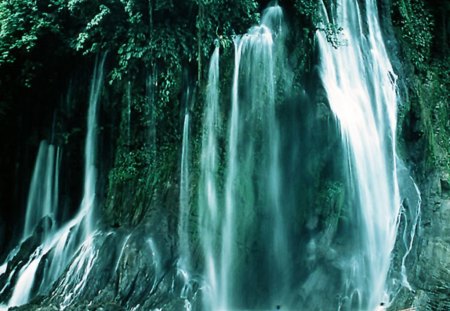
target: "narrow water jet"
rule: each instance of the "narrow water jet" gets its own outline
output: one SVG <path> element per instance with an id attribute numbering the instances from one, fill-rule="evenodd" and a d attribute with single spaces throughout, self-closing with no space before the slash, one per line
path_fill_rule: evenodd
<path id="1" fill-rule="evenodd" d="M 184 120 L 183 131 L 180 176 L 180 189 L 179 202 L 180 206 L 179 215 L 178 233 L 179 239 L 179 252 L 178 267 L 182 272 L 185 278 L 188 283 L 191 267 L 190 251 L 191 247 L 189 236 L 190 232 L 189 224 L 190 210 L 190 147 L 190 138 L 189 134 L 190 124 L 190 116 L 188 112 L 186 112 Z"/>
<path id="2" fill-rule="evenodd" d="M 86 237 L 92 233 L 95 229 L 95 196 L 96 192 L 97 170 L 96 166 L 97 154 L 97 150 L 98 128 L 97 124 L 98 116 L 98 109 L 103 83 L 104 69 L 104 65 L 106 58 L 106 54 L 104 54 L 99 61 L 98 67 L 96 65 L 92 79 L 89 100 L 89 104 L 87 124 L 87 131 L 85 145 L 85 152 L 84 183 L 83 198 L 81 204 L 81 213 L 85 214 L 86 218 L 84 222 L 84 236 Z"/>
<path id="3" fill-rule="evenodd" d="M 218 258 L 217 247 L 215 241 L 219 224 L 218 205 L 218 195 L 217 176 L 219 165 L 219 153 L 217 140 L 219 132 L 220 121 L 219 100 L 219 60 L 220 50 L 218 45 L 214 51 L 210 61 L 205 108 L 203 119 L 202 144 L 200 163 L 200 173 L 198 198 L 199 206 L 199 224 L 198 231 L 200 236 L 205 268 L 204 276 L 207 281 L 208 287 L 206 296 L 203 304 L 208 305 L 210 301 L 217 301 L 218 297 L 217 270 L 215 259 Z"/>
<path id="4" fill-rule="evenodd" d="M 396 256 L 401 258 L 400 267 L 395 267 L 389 272 L 392 279 L 392 289 L 397 289 L 398 293 L 403 287 L 412 292 L 413 289 L 408 279 L 408 273 L 406 263 L 406 261 L 412 250 L 419 224 L 420 224 L 422 198 L 419 189 L 414 180 L 410 175 L 409 171 L 402 162 L 403 161 L 399 160 L 398 171 L 400 190 L 400 194 L 402 202 L 401 207 L 399 221 L 399 237 L 397 238 L 396 251 Z"/>

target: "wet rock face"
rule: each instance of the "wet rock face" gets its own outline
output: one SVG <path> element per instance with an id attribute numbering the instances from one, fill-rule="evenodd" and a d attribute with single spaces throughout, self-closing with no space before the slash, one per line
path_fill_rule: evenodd
<path id="1" fill-rule="evenodd" d="M 22 243 L 16 254 L 10 259 L 8 263 L 6 268 L 6 272 L 0 276 L 0 301 L 8 301 L 11 297 L 20 271 L 26 264 L 33 253 L 40 244 L 40 240 L 34 235 L 33 235 Z"/>
<path id="2" fill-rule="evenodd" d="M 429 175 L 418 185 L 421 191 L 422 200 L 421 209 L 421 216 L 417 233 L 414 241 L 413 248 L 406 261 L 406 273 L 412 290 L 408 290 L 405 286 L 395 297 L 391 306 L 392 310 L 400 310 L 404 308 L 413 306 L 418 310 L 432 311 L 439 310 L 450 310 L 450 238 L 450 199 L 441 187 L 441 181 L 445 173 L 435 173 Z"/>
<path id="3" fill-rule="evenodd" d="M 180 296 L 184 284 L 176 269 L 176 254 L 171 253 L 170 245 L 163 240 L 151 236 L 145 227 L 141 226 L 131 231 L 119 230 L 111 232 L 97 232 L 92 239 L 86 241 L 69 266 L 54 285 L 49 293 L 43 296 L 37 296 L 27 305 L 11 309 L 20 311 L 33 310 L 60 310 L 63 306 L 68 310 L 150 310 L 161 307 L 165 310 L 181 310 L 186 302 Z"/>
<path id="4" fill-rule="evenodd" d="M 450 199 L 441 185 L 441 180 L 446 178 L 441 174 L 435 174 L 430 177 L 428 182 L 424 184 L 422 188 L 424 201 L 422 207 L 422 224 L 419 233 L 417 249 L 417 264 L 415 267 L 414 287 L 418 289 L 416 297 L 416 303 L 418 310 L 450 310 L 450 234 Z"/>
<path id="5" fill-rule="evenodd" d="M 406 307 L 414 306 L 418 310 L 434 311 L 437 310 L 450 310 L 450 238 L 450 199 L 441 185 L 442 178 L 445 178 L 445 173 L 438 172 L 427 176 L 423 182 L 418 185 L 421 190 L 422 194 L 421 218 L 413 249 L 406 263 L 408 279 L 413 290 L 411 291 L 403 290 L 396 298 L 393 306 L 399 309 Z"/>
<path id="6" fill-rule="evenodd" d="M 32 235 L 26 239 L 14 250 L 10 254 L 11 258 L 8 260 L 5 272 L 0 275 L 0 301 L 4 301 L 7 302 L 11 297 L 13 293 L 14 287 L 16 284 L 22 268 L 27 265 L 28 262 L 34 258 L 33 254 L 38 251 L 43 239 L 43 237 L 48 230 L 52 227 L 52 221 L 50 217 L 44 217 L 37 225 Z"/>

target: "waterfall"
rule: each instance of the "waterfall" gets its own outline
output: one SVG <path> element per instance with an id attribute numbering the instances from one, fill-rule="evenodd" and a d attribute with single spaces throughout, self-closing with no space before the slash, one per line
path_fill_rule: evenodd
<path id="1" fill-rule="evenodd" d="M 209 286 L 208 291 L 208 297 L 213 301 L 217 301 L 218 297 L 216 260 L 218 257 L 215 244 L 215 238 L 218 233 L 219 220 L 218 209 L 218 192 L 217 177 L 219 161 L 219 154 L 217 138 L 220 124 L 219 97 L 219 48 L 217 45 L 211 58 L 209 69 L 205 108 L 203 119 L 202 146 L 200 164 L 199 199 L 199 227 L 198 229 L 206 268 L 204 274 Z M 207 305 L 209 300 L 203 302 Z"/>
<path id="2" fill-rule="evenodd" d="M 95 221 L 94 214 L 97 172 L 95 163 L 97 156 L 97 136 L 98 130 L 97 125 L 98 105 L 103 83 L 103 71 L 106 54 L 104 54 L 101 58 L 100 62 L 94 71 L 90 90 L 88 116 L 87 123 L 87 131 L 85 145 L 85 156 L 84 179 L 84 185 L 83 198 L 81 204 L 81 211 L 86 217 L 84 225 L 84 235 L 87 236 L 91 234 L 95 228 Z"/>
<path id="3" fill-rule="evenodd" d="M 189 113 L 186 112 L 184 120 L 183 131 L 182 148 L 180 182 L 180 192 L 179 203 L 180 203 L 178 231 L 179 237 L 179 260 L 178 264 L 179 270 L 183 273 L 186 283 L 188 282 L 190 270 L 190 251 L 191 247 L 189 237 L 189 233 L 190 199 L 189 201 L 190 188 L 190 184 L 189 180 L 190 176 L 189 161 L 189 147 L 190 143 L 189 136 Z"/>
<path id="4" fill-rule="evenodd" d="M 279 126 L 276 114 L 275 86 L 276 82 L 275 65 L 278 59 L 282 57 L 277 46 L 283 43 L 283 15 L 281 7 L 276 5 L 268 8 L 264 13 L 260 25 L 252 27 L 246 34 L 234 38 L 235 55 L 234 72 L 232 84 L 231 104 L 225 160 L 226 164 L 223 180 L 224 186 L 223 193 L 219 193 L 217 177 L 219 150 L 217 145 L 218 109 L 218 48 L 214 52 L 210 67 L 204 123 L 202 147 L 199 209 L 201 218 L 200 227 L 209 292 L 205 300 L 205 309 L 228 309 L 259 305 L 270 306 L 283 299 L 283 294 L 287 287 L 288 248 L 286 243 L 283 213 L 281 209 L 280 194 Z M 260 291 L 249 294 L 244 291 L 252 284 L 257 284 Z M 264 247 L 258 247 L 262 252 L 259 257 L 251 253 L 254 246 L 264 244 Z"/>
<path id="5" fill-rule="evenodd" d="M 353 236 L 353 247 L 348 255 L 347 262 L 343 272 L 343 298 L 350 300 L 352 310 L 373 310 L 378 304 L 389 300 L 389 294 L 386 283 L 391 261 L 391 254 L 396 238 L 400 205 L 396 158 L 396 79 L 384 45 L 379 24 L 376 2 L 372 0 L 365 1 L 364 17 L 356 0 L 343 0 L 336 3 L 336 16 L 327 17 L 325 6 L 322 2 L 322 17 L 324 21 L 317 33 L 317 40 L 320 52 L 320 74 L 332 110 L 339 123 L 343 144 L 348 153 L 343 165 L 348 165 L 348 188 L 355 198 L 349 204 L 353 210 L 352 228 Z"/>
<path id="6" fill-rule="evenodd" d="M 19 266 L 12 266 L 11 270 L 5 270 L 9 273 L 8 282 L 0 290 L 0 296 L 10 290 L 10 299 L 4 308 L 22 305 L 38 294 L 48 293 L 52 285 L 73 259 L 74 254 L 78 254 L 72 266 L 87 262 L 91 264 L 96 255 L 92 247 L 92 236 L 95 229 L 94 205 L 95 201 L 96 169 L 95 165 L 97 144 L 97 115 L 99 99 L 102 87 L 105 55 L 96 65 L 91 83 L 87 123 L 87 130 L 85 148 L 85 173 L 83 197 L 79 211 L 73 218 L 59 228 L 54 228 L 50 231 L 46 230 L 36 230 L 33 234 L 33 226 L 43 221 L 48 216 L 53 216 L 57 215 L 58 187 L 58 173 L 61 154 L 54 147 L 44 142 L 41 143 L 38 154 L 31 184 L 28 199 L 24 237 L 32 235 L 25 243 L 35 243 L 34 236 L 41 237 L 42 233 L 46 233 L 25 262 L 19 262 Z M 13 262 L 18 250 L 13 250 L 14 254 L 8 257 L 8 265 Z M 42 275 L 41 279 L 35 279 L 36 273 L 42 267 Z M 83 270 L 82 274 L 87 276 L 88 271 Z M 78 278 L 73 278 L 70 282 L 77 282 Z M 84 286 L 82 281 L 76 287 Z M 79 268 L 74 273 L 79 272 Z"/>
<path id="7" fill-rule="evenodd" d="M 27 203 L 24 229 L 23 232 L 23 241 L 32 234 L 36 227 L 45 217 L 50 217 L 46 220 L 55 223 L 57 214 L 58 200 L 59 174 L 61 159 L 61 152 L 60 148 L 47 143 L 46 141 L 41 141 L 36 159 L 28 196 Z M 55 224 L 46 223 L 42 223 L 44 234 L 44 239 L 48 232 Z"/>
<path id="8" fill-rule="evenodd" d="M 291 90 L 289 60 L 285 49 L 295 43 L 287 40 L 283 9 L 276 4 L 263 11 L 259 25 L 252 26 L 245 34 L 233 36 L 234 59 L 229 59 L 231 68 L 219 68 L 221 54 L 218 40 L 210 61 L 201 128 L 201 146 L 194 135 L 198 129 L 188 88 L 183 124 L 178 198 L 171 174 L 172 164 L 163 163 L 172 159 L 173 135 L 167 141 L 163 135 L 172 126 L 172 112 L 161 117 L 163 107 L 157 101 L 165 86 L 157 86 L 162 77 L 155 70 L 165 64 L 162 58 L 144 84 L 149 104 L 149 125 L 141 128 L 147 131 L 152 176 L 131 174 L 120 181 L 136 185 L 147 185 L 136 200 L 149 205 L 137 216 L 124 207 L 107 216 L 131 218 L 131 223 L 119 221 L 109 233 L 98 229 L 97 173 L 100 100 L 103 88 L 105 56 L 97 60 L 90 85 L 85 142 L 82 198 L 77 214 L 62 223 L 59 189 L 62 150 L 44 140 L 40 144 L 29 190 L 22 244 L 12 251 L 0 268 L 0 309 L 22 305 L 41 294 L 44 304 L 55 298 L 59 308 L 121 308 L 136 310 L 157 308 L 195 310 L 319 310 L 372 311 L 383 301 L 388 307 L 402 288 L 412 289 L 408 279 L 407 263 L 420 219 L 420 192 L 396 153 L 397 102 L 396 79 L 383 42 L 375 0 L 322 0 L 319 13 L 321 19 L 316 34 L 321 98 L 322 86 L 328 100 L 312 100 L 299 83 Z M 126 141 L 132 160 L 134 148 L 141 139 L 139 126 L 131 128 L 132 117 L 145 115 L 132 104 L 143 99 L 128 82 L 125 86 L 125 100 L 119 137 Z M 158 148 L 169 155 L 166 160 L 156 156 Z M 131 165 L 141 170 L 143 161 L 137 159 Z M 332 126 L 320 127 L 325 118 Z M 220 81 L 219 69 L 225 73 Z M 169 121 L 171 126 L 158 127 Z"/>

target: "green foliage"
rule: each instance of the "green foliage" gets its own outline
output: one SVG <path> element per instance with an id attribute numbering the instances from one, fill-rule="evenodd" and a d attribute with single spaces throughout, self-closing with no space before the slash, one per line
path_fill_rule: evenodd
<path id="1" fill-rule="evenodd" d="M 10 63 L 15 61 L 17 51 L 28 53 L 33 50 L 41 33 L 47 30 L 51 24 L 51 20 L 48 15 L 39 11 L 35 2 L 26 1 L 26 0 L 13 1 L 1 0 L 0 3 L 0 66 L 4 63 Z"/>
<path id="2" fill-rule="evenodd" d="M 348 43 L 346 38 L 344 37 L 343 32 L 343 28 L 336 25 L 332 23 L 328 23 L 325 28 L 319 28 L 319 30 L 324 32 L 326 36 L 327 42 L 328 42 L 336 49 L 341 46 L 346 46 Z"/>
<path id="3" fill-rule="evenodd" d="M 199 72 L 203 70 L 202 58 L 209 57 L 215 39 L 219 39 L 221 45 L 230 47 L 232 34 L 242 32 L 258 19 L 258 3 L 253 0 L 240 1 L 210 0 L 192 0 L 174 5 L 173 1 L 165 0 L 104 0 L 97 2 L 78 0 L 53 0 L 48 3 L 38 6 L 37 2 L 0 0 L 0 63 L 14 63 L 19 55 L 27 55 L 35 48 L 43 36 L 51 32 L 60 37 L 63 44 L 83 55 L 95 54 L 99 52 L 108 50 L 115 60 L 115 65 L 109 75 L 111 84 L 122 79 L 126 76 L 133 76 L 144 66 L 148 68 L 156 66 L 160 81 L 158 90 L 160 99 L 166 104 L 179 90 L 163 81 L 177 81 L 185 64 L 197 65 Z"/>
<path id="4" fill-rule="evenodd" d="M 86 48 L 87 42 L 99 32 L 100 25 L 104 20 L 107 15 L 111 13 L 111 10 L 106 6 L 101 4 L 98 8 L 98 12 L 85 26 L 83 31 L 79 33 L 74 43 L 74 47 L 76 51 L 84 50 L 84 53 L 91 52 L 97 52 L 97 44 L 92 42 L 90 48 Z"/>
<path id="5" fill-rule="evenodd" d="M 260 16 L 258 12 L 258 2 L 254 0 L 244 0 L 246 1 L 233 0 L 229 1 L 225 0 L 195 0 L 198 7 L 198 11 L 195 22 L 197 33 L 197 54 L 198 80 L 203 80 L 202 77 L 207 66 L 203 59 L 209 59 L 211 53 L 215 43 L 219 43 L 224 48 L 230 48 L 232 45 L 232 39 L 233 35 L 244 33 L 249 27 L 257 23 Z"/>
<path id="6" fill-rule="evenodd" d="M 317 21 L 319 17 L 318 16 L 318 6 L 320 2 L 319 2 L 315 0 L 296 0 L 294 4 L 295 7 L 300 14 L 300 15 L 316 24 Z"/>
<path id="7" fill-rule="evenodd" d="M 257 23 L 260 15 L 258 11 L 259 7 L 257 1 L 251 0 L 241 1 L 233 0 L 235 1 L 220 0 L 216 1 L 204 0 L 196 0 L 199 8 L 196 23 L 196 27 L 201 33 L 202 39 L 206 43 L 202 48 L 202 56 L 209 56 L 213 44 L 216 39 L 220 39 L 227 45 L 227 40 L 230 40 L 231 36 L 245 32 L 248 27 Z"/>
<path id="8" fill-rule="evenodd" d="M 21 85 L 30 88 L 33 80 L 38 69 L 42 68 L 42 64 L 31 60 L 33 54 L 35 54 L 39 47 L 45 47 L 44 41 L 51 36 L 55 36 L 60 32 L 60 27 L 57 21 L 57 17 L 59 10 L 56 0 L 46 4 L 45 8 L 39 7 L 36 1 L 19 0 L 15 1 L 7 0 L 0 0 L 0 69 L 2 72 L 2 79 L 8 80 L 15 79 L 20 80 Z M 15 68 L 13 73 L 8 72 L 7 68 Z M 3 94 L 6 90 L 0 90 Z M 15 66 L 17 62 L 19 66 Z"/>
<path id="9" fill-rule="evenodd" d="M 178 164 L 180 132 L 179 116 L 180 104 L 186 80 L 193 84 L 193 73 L 198 73 L 198 93 L 202 92 L 201 83 L 207 70 L 207 63 L 216 41 L 229 54 L 233 53 L 232 44 L 233 35 L 243 33 L 251 26 L 258 22 L 260 8 L 257 0 L 189 0 L 185 1 L 161 0 L 102 0 L 96 1 L 68 0 L 31 1 L 25 0 L 0 0 L 0 68 L 8 65 L 8 77 L 23 73 L 29 77 L 40 67 L 42 72 L 48 64 L 65 61 L 67 54 L 90 63 L 99 52 L 108 52 L 106 72 L 110 85 L 104 92 L 111 97 L 106 108 L 114 120 L 121 118 L 119 129 L 111 127 L 112 135 L 119 133 L 114 148 L 114 163 L 109 175 L 108 201 L 105 208 L 114 218 L 125 217 L 125 210 L 131 211 L 130 206 L 138 206 L 141 211 L 148 202 L 150 193 L 165 189 L 165 184 L 176 175 Z M 198 95 L 194 106 L 198 113 L 202 108 L 202 95 Z M 71 140 L 75 133 L 67 131 L 63 138 L 67 141 Z M 33 87 L 34 79 L 27 78 L 27 85 Z M 62 58 L 55 58 L 57 48 Z M 132 139 L 123 136 L 127 131 Z M 17 86 L 18 81 L 7 85 Z M 116 98 L 122 98 L 122 102 L 117 103 Z M 0 104 L 0 114 L 5 111 Z M 134 97 L 127 96 L 127 89 Z M 193 124 L 193 133 L 198 125 Z M 131 92 L 128 81 L 132 81 Z M 151 132 L 153 137 L 144 136 Z M 229 69 L 234 65 L 230 60 Z"/>
<path id="10" fill-rule="evenodd" d="M 438 65 L 431 66 L 428 70 L 424 79 L 416 80 L 416 84 L 414 90 L 413 99 L 417 104 L 416 108 L 420 122 L 419 124 L 425 144 L 425 168 L 441 167 L 450 172 L 450 122 L 449 124 L 450 109 L 448 105 L 448 92 L 450 84 L 450 67 L 448 61 Z"/>
<path id="11" fill-rule="evenodd" d="M 394 21 L 401 30 L 401 36 L 404 41 L 404 51 L 417 69 L 425 69 L 424 65 L 430 60 L 430 54 L 433 37 L 434 25 L 434 19 L 431 13 L 422 0 L 395 0 L 393 4 L 394 12 L 399 17 Z"/>
<path id="12" fill-rule="evenodd" d="M 393 5 L 393 21 L 397 29 L 400 45 L 405 58 L 412 64 L 415 71 L 414 75 L 411 71 L 408 79 L 409 95 L 407 105 L 406 117 L 402 117 L 405 142 L 414 161 L 420 165 L 425 173 L 438 167 L 450 171 L 450 162 L 449 158 L 450 142 L 448 138 L 450 134 L 448 99 L 448 93 L 450 85 L 450 68 L 448 55 L 442 59 L 441 51 L 445 51 L 448 43 L 440 41 L 439 32 L 445 37 L 446 29 L 435 29 L 435 25 L 439 19 L 449 8 L 445 2 L 433 4 L 429 1 L 419 0 L 394 0 Z M 447 25 L 441 20 L 442 26 Z"/>

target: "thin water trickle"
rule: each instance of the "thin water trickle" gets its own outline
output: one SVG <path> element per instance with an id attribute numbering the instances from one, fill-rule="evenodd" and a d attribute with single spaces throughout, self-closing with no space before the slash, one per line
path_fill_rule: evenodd
<path id="1" fill-rule="evenodd" d="M 202 144 L 200 166 L 199 197 L 198 195 L 200 217 L 198 229 L 205 263 L 205 269 L 204 273 L 208 283 L 208 298 L 214 301 L 218 298 L 217 277 L 217 268 L 213 259 L 218 257 L 215 242 L 215 238 L 218 228 L 218 207 L 217 176 L 219 161 L 219 154 L 217 139 L 220 124 L 219 103 L 219 47 L 216 47 L 210 61 L 205 109 L 203 117 L 203 123 Z M 209 302 L 205 300 L 205 305 Z"/>
<path id="2" fill-rule="evenodd" d="M 97 145 L 98 129 L 97 125 L 100 96 L 102 89 L 104 72 L 104 63 L 106 58 L 106 54 L 104 54 L 94 72 L 91 85 L 89 100 L 89 104 L 87 124 L 87 131 L 85 145 L 84 189 L 83 194 L 83 198 L 81 204 L 81 213 L 84 213 L 86 218 L 84 222 L 84 236 L 86 237 L 93 233 L 95 229 L 95 200 L 97 176 L 96 159 L 97 161 Z"/>
<path id="3" fill-rule="evenodd" d="M 180 192 L 179 203 L 180 203 L 178 231 L 179 239 L 179 255 L 178 266 L 185 274 L 189 274 L 191 269 L 190 250 L 191 246 L 190 244 L 189 233 L 190 199 L 189 201 L 190 187 L 190 152 L 189 148 L 190 144 L 189 132 L 190 124 L 190 117 L 188 112 L 187 112 L 184 119 L 183 132 L 180 177 Z M 190 279 L 187 275 L 186 280 Z"/>
<path id="4" fill-rule="evenodd" d="M 420 222 L 422 198 L 418 187 L 413 179 L 410 175 L 409 171 L 399 159 L 398 172 L 400 188 L 400 193 L 402 201 L 399 222 L 399 227 L 401 235 L 401 245 L 396 246 L 398 254 L 401 254 L 401 260 L 400 273 L 398 291 L 403 287 L 409 290 L 414 290 L 408 280 L 408 273 L 406 265 L 406 261 L 412 249 L 418 226 Z M 390 273 L 394 275 L 396 273 Z"/>

